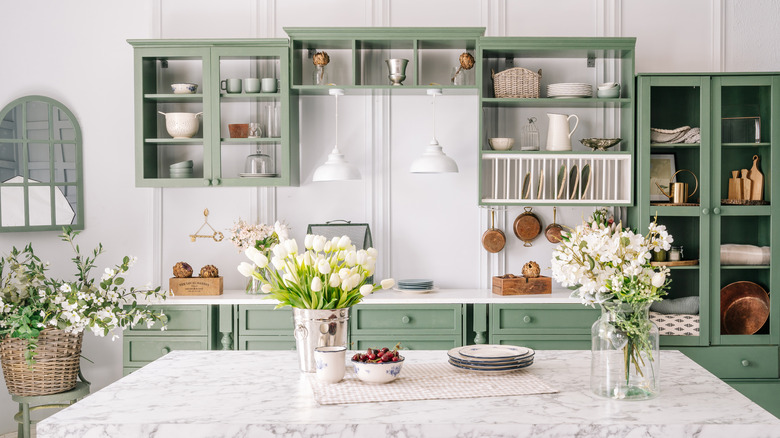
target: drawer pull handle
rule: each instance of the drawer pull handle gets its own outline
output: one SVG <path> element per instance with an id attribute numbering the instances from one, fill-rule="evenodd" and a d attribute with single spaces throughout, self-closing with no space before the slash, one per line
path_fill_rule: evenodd
<path id="1" fill-rule="evenodd" d="M 164 355 L 170 353 L 171 350 L 170 347 L 165 346 L 167 347 L 161 347 L 161 353 Z"/>
<path id="2" fill-rule="evenodd" d="M 530 323 L 532 319 L 531 318 L 531 317 L 527 315 L 523 317 L 523 322 L 528 323 Z"/>
<path id="3" fill-rule="evenodd" d="M 402 323 L 406 324 L 410 323 L 411 320 L 409 316 L 403 316 L 401 319 Z"/>
<path id="4" fill-rule="evenodd" d="M 751 365 L 750 361 L 743 359 L 741 362 L 741 363 L 743 367 L 747 367 Z"/>

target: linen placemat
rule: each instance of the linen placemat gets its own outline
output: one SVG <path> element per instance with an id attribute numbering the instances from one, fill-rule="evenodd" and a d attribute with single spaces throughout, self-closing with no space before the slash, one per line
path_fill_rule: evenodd
<path id="1" fill-rule="evenodd" d="M 404 365 L 399 376 L 395 381 L 385 384 L 371 384 L 360 381 L 349 366 L 343 381 L 333 384 L 329 384 L 318 381 L 314 373 L 308 376 L 316 401 L 322 405 L 335 404 L 413 400 L 466 398 L 556 393 L 557 389 L 552 388 L 525 369 L 503 374 L 487 375 L 476 372 L 463 371 L 445 363 L 417 363 Z M 366 391 L 366 387 L 371 387 L 379 390 Z"/>

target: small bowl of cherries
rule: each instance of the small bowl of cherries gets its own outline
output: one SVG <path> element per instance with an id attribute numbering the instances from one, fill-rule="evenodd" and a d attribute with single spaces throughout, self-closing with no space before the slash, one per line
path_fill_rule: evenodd
<path id="1" fill-rule="evenodd" d="M 375 349 L 370 348 L 364 353 L 357 353 L 353 356 L 351 361 L 353 365 L 355 373 L 360 380 L 367 383 L 378 384 L 388 383 L 396 379 L 400 373 L 405 358 L 398 353 L 399 345 L 391 350 L 387 347 Z"/>

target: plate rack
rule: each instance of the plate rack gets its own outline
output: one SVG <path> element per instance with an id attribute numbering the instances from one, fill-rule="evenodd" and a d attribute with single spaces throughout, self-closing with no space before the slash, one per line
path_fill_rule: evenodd
<path id="1" fill-rule="evenodd" d="M 482 155 L 482 170 L 481 201 L 488 204 L 557 205 L 601 205 L 605 204 L 618 205 L 631 203 L 632 156 L 627 153 L 584 153 L 549 154 L 529 153 L 492 153 Z"/>

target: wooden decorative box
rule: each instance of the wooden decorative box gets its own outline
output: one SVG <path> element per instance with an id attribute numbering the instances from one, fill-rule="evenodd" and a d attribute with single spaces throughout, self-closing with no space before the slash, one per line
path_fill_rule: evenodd
<path id="1" fill-rule="evenodd" d="M 521 277 L 510 274 L 502 276 L 494 276 L 492 279 L 492 293 L 499 295 L 519 295 L 542 294 L 551 294 L 551 277 L 541 276 L 535 278 Z"/>
<path id="2" fill-rule="evenodd" d="M 169 284 L 170 291 L 175 295 L 184 296 L 201 296 L 222 295 L 223 291 L 223 277 L 207 278 L 198 277 L 180 278 L 175 277 L 170 279 Z"/>

